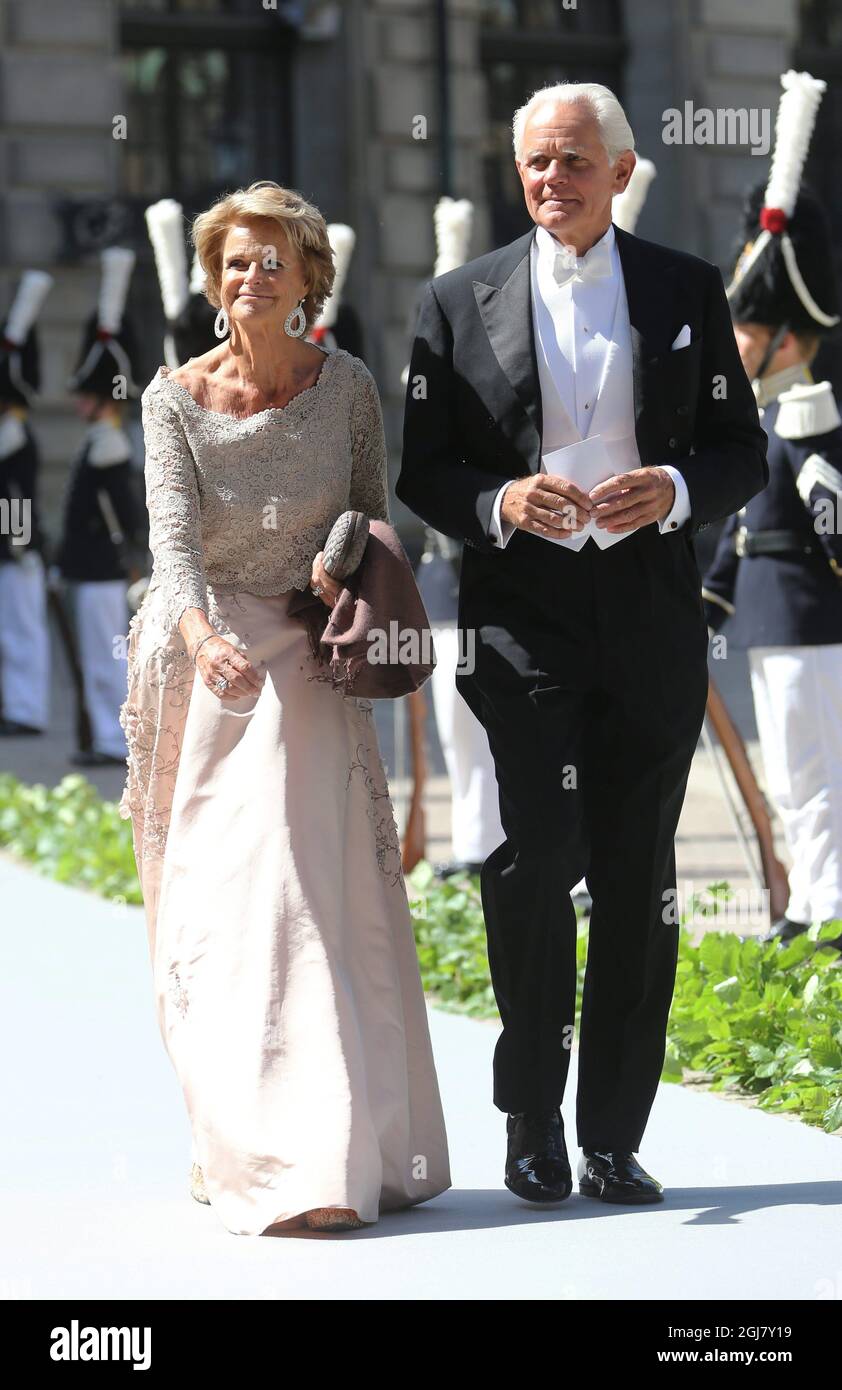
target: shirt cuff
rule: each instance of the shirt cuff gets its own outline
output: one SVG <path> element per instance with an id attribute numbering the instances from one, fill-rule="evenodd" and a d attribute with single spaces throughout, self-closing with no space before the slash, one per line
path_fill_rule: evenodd
<path id="1" fill-rule="evenodd" d="M 671 465 L 661 465 L 673 480 L 675 491 L 675 495 L 673 507 L 666 517 L 658 523 L 661 534 L 669 533 L 677 529 L 687 521 L 690 515 L 690 507 L 689 492 L 685 481 L 678 469 Z"/>
<path id="2" fill-rule="evenodd" d="M 504 521 L 501 516 L 501 511 L 503 495 L 514 480 L 510 480 L 500 488 L 495 497 L 492 516 L 492 538 L 500 547 L 505 547 L 514 531 L 517 529 L 514 523 Z"/>

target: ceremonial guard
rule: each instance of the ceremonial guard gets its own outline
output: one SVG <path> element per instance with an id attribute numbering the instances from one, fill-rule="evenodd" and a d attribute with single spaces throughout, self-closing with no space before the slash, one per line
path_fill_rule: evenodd
<path id="1" fill-rule="evenodd" d="M 330 296 L 326 301 L 319 317 L 306 338 L 330 351 L 341 348 L 364 361 L 362 327 L 358 315 L 352 306 L 344 300 L 343 293 L 356 241 L 356 235 L 353 228 L 344 223 L 329 223 L 327 229 L 334 260 L 335 272 L 334 285 Z"/>
<path id="2" fill-rule="evenodd" d="M 86 325 L 77 367 L 68 387 L 75 393 L 78 411 L 88 427 L 73 467 L 66 499 L 58 564 L 64 579 L 71 581 L 86 705 L 91 725 L 92 748 L 78 753 L 72 761 L 83 766 L 126 762 L 125 738 L 117 716 L 126 695 L 125 643 L 128 624 L 127 583 L 136 576 L 138 552 L 143 550 L 141 509 L 132 474 L 130 441 L 122 423 L 127 399 L 138 396 L 133 334 L 123 310 L 135 258 L 133 251 L 113 247 L 102 253 L 102 277 L 98 308 Z"/>
<path id="3" fill-rule="evenodd" d="M 798 185 L 824 83 L 805 73 L 786 72 L 776 130 L 776 143 L 768 186 L 754 189 L 747 200 L 741 241 L 746 241 L 728 291 L 741 358 L 753 385 L 768 442 L 769 485 L 726 522 L 702 591 L 709 628 L 715 633 L 722 625 L 728 644 L 747 649 L 756 718 L 767 791 L 780 820 L 792 862 L 786 915 L 773 924 L 768 939 L 789 940 L 813 923 L 842 918 L 842 434 L 839 410 L 829 381 L 814 382 L 809 368 L 823 336 L 839 322 L 839 302 L 828 222 L 818 201 Z"/>
<path id="4" fill-rule="evenodd" d="M 29 408 L 40 385 L 38 344 L 34 324 L 53 281 L 45 271 L 29 270 L 23 274 L 4 328 L 0 348 L 0 736 L 37 735 L 46 731 L 49 715 L 50 651 L 44 542 L 39 522 L 38 497 L 39 452 L 28 421 Z"/>
<path id="5" fill-rule="evenodd" d="M 498 791 L 494 766 L 485 730 L 456 687 L 456 671 L 470 661 L 470 636 L 459 629 L 457 616 L 462 547 L 460 543 L 425 523 L 424 548 L 415 575 L 431 625 L 436 664 L 430 683 L 437 732 L 448 773 L 451 803 L 451 860 L 434 865 L 438 877 L 447 877 L 457 872 L 480 873 L 484 861 L 505 838 L 500 819 Z M 465 262 L 470 246 L 473 206 L 469 200 L 440 197 L 433 214 L 437 255 L 433 275 L 441 275 Z"/>
<path id="6" fill-rule="evenodd" d="M 214 331 L 215 312 L 204 294 L 205 274 L 197 256 L 194 256 L 190 273 L 188 278 L 184 216 L 182 205 L 172 198 L 160 200 L 146 208 L 145 219 L 153 251 L 167 326 L 163 342 L 164 359 L 168 367 L 175 370 L 190 358 L 202 355 L 219 344 Z"/>

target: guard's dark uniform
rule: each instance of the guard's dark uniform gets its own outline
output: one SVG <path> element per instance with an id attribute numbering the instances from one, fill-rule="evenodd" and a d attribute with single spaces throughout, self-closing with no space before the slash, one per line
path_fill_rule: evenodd
<path id="1" fill-rule="evenodd" d="M 80 451 L 73 463 L 66 499 L 58 564 L 65 579 L 86 582 L 121 581 L 124 588 L 129 578 L 130 547 L 140 544 L 141 518 L 133 475 L 131 442 L 123 429 L 110 423 L 98 422 L 88 428 Z"/>
<path id="2" fill-rule="evenodd" d="M 90 423 L 73 464 L 66 494 L 58 566 L 72 588 L 85 700 L 91 728 L 92 748 L 76 755 L 74 762 L 125 761 L 127 743 L 118 717 L 126 696 L 126 637 L 129 621 L 127 589 L 131 569 L 144 549 L 141 501 L 133 483 L 130 442 L 119 421 L 119 402 L 139 394 L 135 379 L 133 332 L 124 315 L 125 297 L 135 255 L 122 248 L 110 248 L 102 253 L 103 273 L 98 309 L 85 324 L 77 366 L 68 386 L 85 400 Z"/>
<path id="3" fill-rule="evenodd" d="M 783 341 L 799 343 L 792 333 L 820 335 L 839 322 L 839 297 L 834 275 L 829 230 L 822 206 L 805 190 L 790 193 L 789 206 L 769 206 L 762 187 L 749 196 L 743 235 L 748 239 L 728 293 L 737 324 L 766 325 L 770 337 L 753 386 L 768 439 L 769 484 L 725 524 L 711 568 L 704 577 L 702 593 L 708 625 L 748 652 L 755 711 L 768 793 L 783 827 L 792 862 L 788 908 L 770 934 L 787 939 L 814 922 L 842 918 L 842 424 L 830 382 L 814 383 L 804 360 L 770 372 Z M 783 84 L 809 101 L 811 79 L 808 74 L 787 74 Z M 786 187 L 777 187 L 776 200 L 786 203 Z"/>
<path id="4" fill-rule="evenodd" d="M 0 736 L 43 733 L 49 721 L 50 652 L 44 538 L 39 519 L 38 486 L 40 464 L 39 451 L 28 420 L 28 409 L 40 385 L 39 356 L 35 322 L 53 279 L 43 271 L 26 271 L 21 279 L 0 344 L 0 715 Z"/>
<path id="5" fill-rule="evenodd" d="M 705 576 L 703 593 L 709 625 L 717 630 L 730 615 L 726 632 L 729 644 L 742 648 L 842 644 L 842 535 L 837 528 L 842 520 L 842 428 L 829 382 L 809 387 L 812 396 L 792 402 L 787 393 L 761 408 L 761 422 L 768 435 L 769 485 L 725 524 L 711 568 Z M 799 382 L 809 379 L 804 368 L 795 368 Z M 809 429 L 814 432 L 793 438 L 792 431 Z M 779 419 L 788 437 L 776 431 Z"/>

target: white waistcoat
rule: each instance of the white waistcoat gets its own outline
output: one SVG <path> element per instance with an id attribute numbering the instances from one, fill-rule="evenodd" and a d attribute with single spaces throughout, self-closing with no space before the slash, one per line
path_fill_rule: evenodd
<path id="1" fill-rule="evenodd" d="M 603 356 L 601 379 L 586 433 L 582 435 L 570 411 L 575 410 L 571 367 L 560 351 L 550 311 L 541 294 L 537 271 L 537 251 L 533 248 L 531 255 L 532 312 L 539 380 L 542 399 L 542 448 L 544 452 L 580 441 L 584 437 L 601 436 L 617 473 L 641 467 L 635 435 L 631 335 L 625 286 L 621 269 L 615 274 L 616 290 L 610 345 Z"/>

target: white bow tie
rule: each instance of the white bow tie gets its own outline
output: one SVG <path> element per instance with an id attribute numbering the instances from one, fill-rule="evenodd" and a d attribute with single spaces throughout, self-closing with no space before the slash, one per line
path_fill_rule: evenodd
<path id="1" fill-rule="evenodd" d="M 555 254 L 553 269 L 553 275 L 557 284 L 561 286 L 574 279 L 586 284 L 611 275 L 611 247 L 606 241 L 600 241 L 580 258 L 575 256 L 572 247 L 566 247 Z"/>

